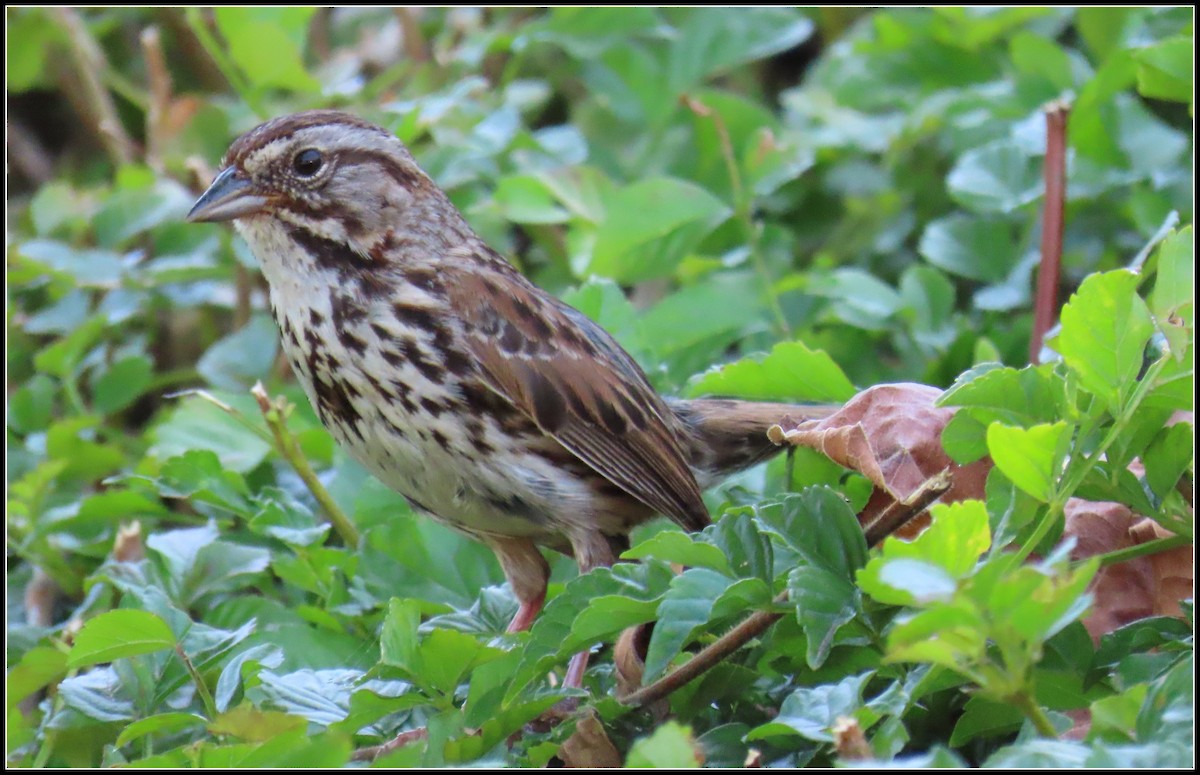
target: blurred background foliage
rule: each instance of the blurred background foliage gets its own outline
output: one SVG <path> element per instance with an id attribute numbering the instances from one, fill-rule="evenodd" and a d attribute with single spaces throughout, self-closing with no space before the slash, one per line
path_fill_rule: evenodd
<path id="1" fill-rule="evenodd" d="M 8 139 L 7 276 L 9 665 L 28 664 L 65 625 L 130 596 L 151 610 L 187 612 L 202 671 L 228 673 L 230 650 L 282 645 L 243 690 L 289 710 L 303 705 L 294 676 L 337 668 L 356 677 L 376 663 L 375 632 L 392 594 L 420 600 L 425 614 L 480 606 L 479 588 L 502 581 L 489 552 L 427 523 L 404 518 L 408 508 L 336 451 L 281 362 L 254 259 L 229 229 L 181 222 L 233 138 L 268 117 L 315 107 L 342 107 L 394 130 L 485 239 L 540 285 L 563 297 L 612 331 L 666 393 L 702 392 L 708 368 L 794 340 L 828 353 L 856 386 L 909 379 L 943 387 L 982 360 L 1022 366 L 1027 360 L 1032 280 L 1038 257 L 1046 103 L 1071 101 L 1063 296 L 1089 273 L 1124 266 L 1166 223 L 1193 221 L 1193 12 L 1191 8 L 689 9 L 69 9 L 13 7 L 6 10 Z M 93 765 L 148 753 L 111 744 L 125 723 L 196 700 L 165 659 L 85 674 L 95 677 L 9 723 L 10 745 L 27 763 Z M 291 424 L 305 452 L 365 536 L 361 548 L 326 546 L 308 491 L 273 451 L 248 389 L 257 379 L 298 402 Z M 139 519 L 151 562 L 132 567 L 110 556 L 119 525 Z M 840 386 L 789 386 L 723 385 L 733 393 L 819 401 Z M 25 594 L 44 576 L 60 591 L 48 614 L 30 609 Z M 767 481 L 761 469 L 738 481 L 751 501 Z M 207 388 L 230 412 L 201 396 L 169 397 L 188 388 Z M 186 741 L 185 718 L 160 727 Z M 70 747 L 46 743 L 65 729 L 74 736 Z"/>

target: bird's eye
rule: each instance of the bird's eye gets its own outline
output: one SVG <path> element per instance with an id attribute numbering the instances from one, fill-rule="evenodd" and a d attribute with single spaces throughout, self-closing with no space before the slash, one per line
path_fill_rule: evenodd
<path id="1" fill-rule="evenodd" d="M 323 162 L 321 154 L 318 150 L 311 148 L 307 148 L 297 153 L 293 161 L 293 166 L 296 173 L 303 177 L 310 177 L 316 174 L 320 169 Z"/>

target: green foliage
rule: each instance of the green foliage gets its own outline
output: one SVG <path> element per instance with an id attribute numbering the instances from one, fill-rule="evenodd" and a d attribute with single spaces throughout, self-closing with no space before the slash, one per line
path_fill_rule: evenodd
<path id="1" fill-rule="evenodd" d="M 753 749 L 770 766 L 836 765 L 833 724 L 853 718 L 882 766 L 1186 766 L 1194 756 L 1192 621 L 1160 616 L 1134 621 L 1092 642 L 1081 625 L 1096 568 L 1131 554 L 1074 564 L 1061 537 L 1069 498 L 1121 502 L 1175 534 L 1134 552 L 1191 544 L 1194 430 L 1171 414 L 1193 408 L 1193 22 L 1187 8 L 795 9 L 644 8 L 468 9 L 7 9 L 10 124 L 8 379 L 8 762 L 15 766 L 284 767 L 349 765 L 353 751 L 422 727 L 428 735 L 378 760 L 393 766 L 537 766 L 548 764 L 575 726 L 530 723 L 568 696 L 592 706 L 628 766 L 742 766 Z M 269 116 L 325 105 L 347 108 L 396 132 L 482 236 L 533 280 L 610 329 L 663 392 L 802 402 L 843 401 L 872 383 L 918 381 L 945 387 L 940 403 L 958 409 L 942 440 L 955 463 L 993 459 L 984 499 L 933 508 L 933 525 L 917 538 L 868 549 L 855 514 L 863 482 L 807 450 L 750 471 L 709 494 L 715 525 L 693 536 L 659 523 L 638 529 L 624 562 L 577 577 L 568 558 L 554 558 L 549 601 L 528 634 L 503 633 L 517 605 L 489 549 L 427 520 L 342 455 L 279 360 L 277 338 L 252 256 L 226 228 L 182 223 L 197 187 L 195 159 L 212 169 L 232 138 Z M 1040 366 L 1025 365 L 1041 225 L 1044 104 L 1070 100 L 1063 282 L 1072 292 Z M 673 720 L 658 724 L 610 699 L 619 681 L 610 646 L 626 627 L 654 622 L 644 653 L 646 684 L 670 672 L 754 612 L 779 617 L 772 627 L 669 697 Z M 299 451 L 362 538 L 346 546 L 268 428 L 248 388 L 259 380 L 298 406 L 286 419 Z M 580 649 L 593 649 L 584 698 L 550 679 Z M 1068 711 L 1091 711 L 1092 726 L 1083 741 L 1056 740 Z M 156 80 L 152 45 L 137 36 L 157 24 L 171 85 Z M 110 150 L 113 132 L 132 137 L 133 160 Z M 49 583 L 59 591 L 49 607 L 35 593 Z M 93 73 L 107 103 L 81 85 Z"/>

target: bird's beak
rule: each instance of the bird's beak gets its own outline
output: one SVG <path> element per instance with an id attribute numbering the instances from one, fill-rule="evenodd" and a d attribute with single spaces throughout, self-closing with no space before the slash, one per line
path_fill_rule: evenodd
<path id="1" fill-rule="evenodd" d="M 267 203 L 267 198 L 255 192 L 251 181 L 239 175 L 236 167 L 229 167 L 220 173 L 207 190 L 196 202 L 186 217 L 188 222 L 214 222 L 227 221 L 255 214 L 262 211 Z"/>

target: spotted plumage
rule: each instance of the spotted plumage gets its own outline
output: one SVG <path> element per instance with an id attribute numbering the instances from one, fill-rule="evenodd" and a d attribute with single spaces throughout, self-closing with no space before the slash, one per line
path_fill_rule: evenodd
<path id="1" fill-rule="evenodd" d="M 233 142 L 216 181 L 188 216 L 193 220 L 233 220 L 261 263 L 286 354 L 323 423 L 347 452 L 417 509 L 492 546 L 522 605 L 512 628 L 526 628 L 542 604 L 548 570 L 537 546 L 571 553 L 584 570 L 613 562 L 630 528 L 660 512 L 692 531 L 709 524 L 700 486 L 766 457 L 772 450 L 764 429 L 787 413 L 812 416 L 820 411 L 744 402 L 666 401 L 655 392 L 634 360 L 604 331 L 585 316 L 535 287 L 484 243 L 393 134 L 344 112 L 312 111 L 269 121 Z"/>

